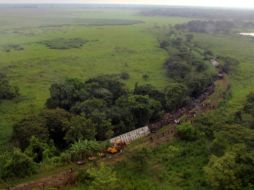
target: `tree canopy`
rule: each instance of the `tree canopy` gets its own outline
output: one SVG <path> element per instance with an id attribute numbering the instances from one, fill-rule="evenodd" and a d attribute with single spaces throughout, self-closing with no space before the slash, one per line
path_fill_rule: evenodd
<path id="1" fill-rule="evenodd" d="M 11 99 L 12 99 L 18 96 L 19 95 L 19 91 L 17 87 L 11 85 L 9 80 L 5 74 L 0 72 L 0 100 Z"/>

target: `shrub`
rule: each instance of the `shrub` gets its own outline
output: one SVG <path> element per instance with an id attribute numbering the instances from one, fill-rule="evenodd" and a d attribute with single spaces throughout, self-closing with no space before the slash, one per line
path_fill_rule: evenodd
<path id="1" fill-rule="evenodd" d="M 191 141 L 196 140 L 197 136 L 197 132 L 193 127 L 192 125 L 188 124 L 185 124 L 177 126 L 177 131 L 179 136 L 182 140 Z"/>
<path id="2" fill-rule="evenodd" d="M 128 80 L 130 77 L 129 73 L 125 72 L 121 72 L 123 73 L 120 73 L 120 78 L 124 80 Z"/>
<path id="3" fill-rule="evenodd" d="M 2 73 L 0 73 L 0 100 L 3 99 L 12 99 L 18 96 L 19 95 L 19 91 L 17 87 L 13 86 L 11 86 L 9 81 L 6 75 Z"/>
<path id="4" fill-rule="evenodd" d="M 86 42 L 86 41 L 80 38 L 67 39 L 61 38 L 57 38 L 59 39 L 50 40 L 52 41 L 46 41 L 42 43 L 45 44 L 48 48 L 53 49 L 64 49 L 79 48 L 83 46 Z"/>
<path id="5" fill-rule="evenodd" d="M 244 111 L 247 113 L 252 115 L 253 117 L 254 115 L 254 92 L 251 92 L 247 97 L 246 103 L 245 103 L 244 107 Z"/>
<path id="6" fill-rule="evenodd" d="M 84 179 L 90 179 L 91 181 L 90 185 L 89 186 L 89 190 L 103 190 L 107 189 L 114 190 L 118 189 L 118 180 L 116 174 L 111 168 L 106 166 L 103 164 L 101 164 L 98 168 L 94 168 L 94 167 L 88 169 L 87 172 L 88 175 L 85 175 L 86 178 Z"/>
<path id="7" fill-rule="evenodd" d="M 37 167 L 35 163 L 33 162 L 32 158 L 28 157 L 26 154 L 22 153 L 20 149 L 14 149 L 13 152 L 6 157 L 4 163 L 3 167 L 1 167 L 2 173 L 2 178 L 5 179 L 20 178 L 24 177 L 29 176 L 36 173 L 37 169 Z"/>
<path id="8" fill-rule="evenodd" d="M 167 50 L 167 47 L 170 45 L 168 41 L 164 40 L 160 41 L 160 48 Z"/>
<path id="9" fill-rule="evenodd" d="M 89 174 L 87 170 L 82 170 L 78 172 L 77 177 L 77 182 L 85 185 L 89 185 L 94 179 L 95 181 L 95 177 L 93 176 L 91 176 L 90 172 Z"/>
<path id="10" fill-rule="evenodd" d="M 218 58 L 219 60 L 222 64 L 220 66 L 222 70 L 226 73 L 230 73 L 239 65 L 239 61 L 236 59 L 229 57 L 219 56 Z"/>
<path id="11" fill-rule="evenodd" d="M 149 75 L 147 74 L 145 74 L 141 77 L 146 81 L 149 79 Z"/>
<path id="12" fill-rule="evenodd" d="M 39 139 L 33 136 L 34 137 L 31 137 L 29 144 L 30 145 L 26 148 L 25 153 L 32 158 L 34 162 L 39 163 L 43 161 L 47 161 L 56 154 L 56 149 L 53 143 L 52 143 L 49 145 L 44 142 L 43 142 Z"/>
<path id="13" fill-rule="evenodd" d="M 24 47 L 22 45 L 16 44 L 10 44 L 8 45 L 7 45 L 3 47 L 3 51 L 7 52 L 16 51 L 20 51 L 24 50 Z"/>
<path id="14" fill-rule="evenodd" d="M 12 138 L 12 142 L 17 146 L 23 150 L 28 146 L 29 146 L 29 142 L 32 136 L 33 136 L 43 141 L 43 142 L 47 142 L 49 138 L 49 134 L 47 128 L 44 126 L 46 126 L 46 122 L 45 119 L 42 118 L 35 115 L 30 115 L 32 116 L 28 116 L 20 121 L 14 125 L 13 130 Z"/>
<path id="15" fill-rule="evenodd" d="M 253 162 L 254 164 L 254 153 L 252 150 L 248 150 L 244 144 L 235 144 L 230 150 L 225 152 L 225 154 L 219 157 L 212 155 L 210 158 L 208 165 L 204 169 L 205 173 L 208 181 L 215 190 L 236 190 L 249 189 L 253 186 L 253 182 L 254 178 L 252 174 L 254 169 Z"/>
<path id="16" fill-rule="evenodd" d="M 100 144 L 96 141 L 91 141 L 85 140 L 83 141 L 79 141 L 71 145 L 71 146 L 67 151 L 71 156 L 72 161 L 76 161 L 85 159 L 90 156 L 91 156 L 100 150 Z"/>

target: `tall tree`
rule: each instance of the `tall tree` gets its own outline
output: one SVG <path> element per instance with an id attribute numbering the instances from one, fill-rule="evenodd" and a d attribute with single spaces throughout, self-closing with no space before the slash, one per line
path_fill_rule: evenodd
<path id="1" fill-rule="evenodd" d="M 48 142 L 49 138 L 49 133 L 46 124 L 46 120 L 43 118 L 36 115 L 30 115 L 32 116 L 28 116 L 16 124 L 15 124 L 13 128 L 12 141 L 15 145 L 19 147 L 23 150 L 29 145 L 30 138 L 33 136 L 43 141 L 44 142 Z"/>
<path id="2" fill-rule="evenodd" d="M 88 140 L 93 140 L 95 139 L 96 131 L 96 126 L 91 120 L 81 116 L 74 116 L 70 121 L 70 127 L 65 136 L 65 140 L 68 140 L 66 141 L 72 143 L 74 142 L 87 139 Z"/>
<path id="3" fill-rule="evenodd" d="M 187 87 L 184 85 L 179 83 L 175 83 L 170 85 L 165 88 L 165 94 L 166 102 L 165 106 L 166 110 L 171 111 L 175 110 L 180 107 L 183 106 L 186 100 L 187 94 Z"/>

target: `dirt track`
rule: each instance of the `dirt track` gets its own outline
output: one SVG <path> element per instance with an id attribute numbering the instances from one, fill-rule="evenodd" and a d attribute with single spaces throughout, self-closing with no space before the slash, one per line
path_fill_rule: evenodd
<path id="1" fill-rule="evenodd" d="M 75 183 L 75 175 L 73 170 L 71 169 L 68 170 L 55 175 L 39 179 L 32 182 L 28 183 L 21 184 L 11 188 L 7 188 L 7 189 L 12 190 L 30 190 L 34 189 L 43 190 L 49 188 L 51 188 L 62 189 L 68 185 L 71 185 Z"/>

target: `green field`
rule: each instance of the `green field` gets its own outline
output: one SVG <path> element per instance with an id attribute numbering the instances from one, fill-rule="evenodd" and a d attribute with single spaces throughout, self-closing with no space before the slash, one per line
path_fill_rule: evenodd
<path id="1" fill-rule="evenodd" d="M 150 83 L 160 88 L 165 86 L 168 82 L 163 65 L 164 61 L 167 57 L 167 53 L 158 47 L 158 43 L 157 38 L 154 32 L 161 26 L 166 26 L 187 21 L 187 19 L 180 18 L 146 17 L 138 16 L 137 11 L 129 10 L 110 10 L 62 9 L 24 9 L 15 10 L 11 9 L 3 9 L 0 13 L 0 22 L 5 24 L 0 25 L 0 70 L 6 72 L 12 83 L 20 88 L 21 97 L 13 101 L 5 101 L 0 103 L 0 143 L 5 144 L 9 138 L 12 132 L 12 125 L 30 112 L 36 112 L 44 107 L 44 104 L 49 95 L 49 86 L 54 82 L 61 81 L 67 78 L 79 78 L 83 80 L 102 74 L 108 74 L 126 72 L 130 73 L 130 78 L 126 83 L 132 89 L 136 83 Z M 49 41 L 53 41 L 60 38 L 67 40 L 77 38 L 87 42 L 80 48 L 60 49 L 50 49 L 42 42 Z M 146 74 L 150 78 L 146 81 L 141 77 Z"/>

